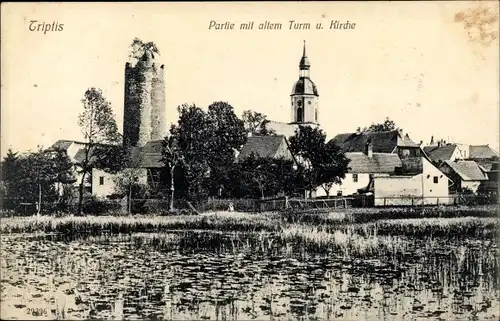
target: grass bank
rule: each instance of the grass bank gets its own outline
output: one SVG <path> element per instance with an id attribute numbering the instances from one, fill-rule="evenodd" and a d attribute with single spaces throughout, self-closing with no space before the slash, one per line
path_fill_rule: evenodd
<path id="1" fill-rule="evenodd" d="M 113 234 L 124 233 L 161 232 L 176 230 L 203 230 L 227 232 L 273 232 L 283 234 L 290 233 L 294 230 L 302 230 L 312 235 L 324 233 L 333 234 L 338 230 L 345 233 L 352 232 L 362 235 L 369 235 L 378 234 L 382 235 L 433 236 L 459 237 L 464 236 L 492 236 L 499 227 L 499 219 L 495 217 L 496 212 L 492 210 L 488 211 L 475 212 L 459 209 L 445 215 L 441 212 L 405 212 L 399 208 L 391 211 L 379 212 L 358 212 L 350 210 L 325 213 L 309 213 L 305 214 L 291 213 L 261 213 L 257 214 L 228 212 L 217 212 L 200 215 L 172 216 L 68 216 L 64 217 L 36 216 L 3 218 L 0 223 L 0 233 L 35 233 L 33 232 L 71 234 L 84 233 L 95 235 L 105 232 Z"/>

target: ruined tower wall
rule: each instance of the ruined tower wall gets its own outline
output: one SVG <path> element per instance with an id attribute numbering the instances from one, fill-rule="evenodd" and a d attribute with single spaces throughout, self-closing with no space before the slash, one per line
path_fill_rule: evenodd
<path id="1" fill-rule="evenodd" d="M 155 72 L 153 76 L 152 82 L 151 101 L 152 108 L 151 109 L 151 140 L 159 140 L 164 139 L 167 133 L 167 129 L 165 113 L 165 94 L 164 71 L 164 65 L 162 65 L 158 68 L 155 68 Z"/>
<path id="2" fill-rule="evenodd" d="M 148 142 L 155 139 L 163 139 L 166 133 L 165 104 L 165 92 L 163 70 L 163 65 L 159 68 L 155 65 L 153 56 L 147 52 L 142 59 L 133 67 L 130 63 L 126 63 L 125 72 L 124 122 L 123 127 L 124 137 L 123 142 L 124 146 L 143 146 Z"/>

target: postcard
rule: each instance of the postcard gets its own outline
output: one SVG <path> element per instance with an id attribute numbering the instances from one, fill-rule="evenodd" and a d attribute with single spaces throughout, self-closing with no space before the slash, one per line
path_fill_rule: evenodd
<path id="1" fill-rule="evenodd" d="M 499 4 L 487 1 L 349 2 L 275 2 L 25 3 L 6 2 L 1 5 L 1 38 L 0 319 L 281 320 L 376 320 L 437 319 L 498 320 L 500 304 L 498 241 L 499 87 Z"/>

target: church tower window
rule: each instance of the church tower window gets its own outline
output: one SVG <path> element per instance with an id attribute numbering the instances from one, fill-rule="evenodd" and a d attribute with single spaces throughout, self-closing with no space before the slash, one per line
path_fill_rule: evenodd
<path id="1" fill-rule="evenodd" d="M 301 107 L 300 106 L 297 110 L 297 122 L 301 123 L 302 121 L 303 123 L 303 108 Z"/>

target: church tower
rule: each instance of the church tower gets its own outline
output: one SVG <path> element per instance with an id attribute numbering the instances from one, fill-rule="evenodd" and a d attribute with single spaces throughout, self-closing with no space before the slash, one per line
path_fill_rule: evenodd
<path id="1" fill-rule="evenodd" d="M 291 95 L 292 124 L 310 124 L 319 125 L 318 111 L 319 107 L 319 97 L 317 89 L 310 77 L 310 63 L 306 53 L 306 45 L 304 40 L 303 54 L 299 64 L 299 80 L 294 84 Z"/>

